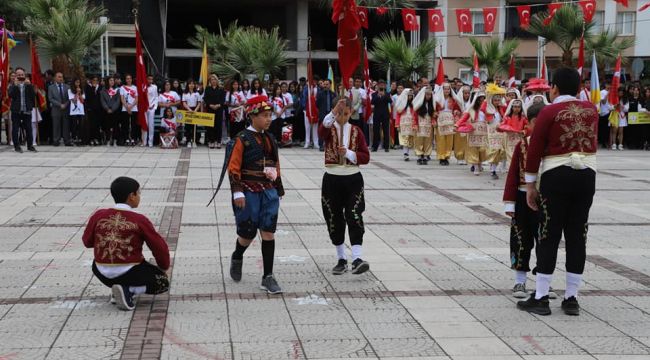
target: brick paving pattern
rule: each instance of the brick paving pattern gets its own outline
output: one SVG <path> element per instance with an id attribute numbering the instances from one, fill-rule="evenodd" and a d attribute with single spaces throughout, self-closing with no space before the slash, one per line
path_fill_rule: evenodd
<path id="1" fill-rule="evenodd" d="M 327 238 L 320 208 L 321 152 L 285 148 L 281 152 L 286 195 L 282 201 L 278 230 L 275 274 L 286 292 L 283 296 L 269 296 L 257 290 L 261 274 L 261 251 L 257 240 L 246 253 L 243 280 L 234 284 L 228 277 L 229 258 L 236 239 L 227 185 L 211 207 L 205 207 L 217 182 L 223 160 L 223 150 L 187 149 L 172 151 L 136 148 L 44 148 L 36 155 L 0 151 L 0 247 L 0 359 L 349 359 L 649 359 L 650 351 L 650 190 L 647 186 L 650 168 L 645 152 L 601 152 L 599 159 L 598 191 L 592 211 L 585 282 L 580 299 L 584 312 L 577 318 L 562 315 L 558 300 L 552 302 L 553 315 L 544 318 L 517 311 L 510 293 L 512 282 L 508 256 L 508 219 L 501 213 L 502 182 L 471 176 L 465 166 L 419 166 L 401 161 L 400 152 L 373 153 L 373 162 L 363 169 L 367 196 L 365 256 L 371 263 L 371 272 L 360 276 L 330 274 L 335 253 Z M 114 177 L 124 175 L 135 177 L 143 187 L 141 212 L 151 218 L 173 249 L 172 287 L 169 294 L 140 297 L 135 312 L 121 312 L 108 303 L 109 291 L 91 275 L 92 252 L 83 248 L 80 237 L 86 220 L 95 209 L 112 205 L 108 187 Z M 561 293 L 564 286 L 563 251 L 552 284 Z"/>

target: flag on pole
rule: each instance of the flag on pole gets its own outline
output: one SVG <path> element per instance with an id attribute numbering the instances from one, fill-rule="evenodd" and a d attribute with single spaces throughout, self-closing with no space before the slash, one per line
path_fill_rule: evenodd
<path id="1" fill-rule="evenodd" d="M 7 30 L 3 31 L 2 39 L 0 51 L 0 109 L 0 114 L 4 114 L 5 112 L 9 111 L 10 107 L 10 101 L 8 97 L 9 73 L 9 46 L 7 34 Z"/>
<path id="2" fill-rule="evenodd" d="M 364 103 L 364 119 L 367 123 L 372 113 L 371 97 L 373 92 L 371 88 L 371 85 L 369 73 L 369 64 L 367 48 L 367 44 L 364 44 L 364 67 L 363 71 L 364 77 L 366 96 Z"/>
<path id="3" fill-rule="evenodd" d="M 583 73 L 584 61 L 585 61 L 584 56 L 584 31 L 583 34 L 580 40 L 579 46 L 578 61 L 577 69 L 582 78 Z"/>
<path id="4" fill-rule="evenodd" d="M 45 82 L 42 76 L 39 59 L 35 43 L 30 39 L 31 61 L 31 81 L 35 89 L 37 96 L 37 105 L 43 112 L 47 107 L 45 92 Z"/>
<path id="5" fill-rule="evenodd" d="M 336 88 L 335 84 L 334 77 L 333 69 L 331 65 L 328 60 L 328 75 L 327 77 L 330 81 L 331 85 L 330 87 L 331 91 L 336 93 Z"/>
<path id="6" fill-rule="evenodd" d="M 439 61 L 437 71 L 435 83 L 435 85 L 440 86 L 444 83 L 445 79 L 444 77 L 445 73 L 444 68 L 442 53 L 441 53 L 439 57 Z"/>
<path id="7" fill-rule="evenodd" d="M 648 3 L 640 7 L 638 11 L 641 12 L 649 8 L 650 8 L 650 2 L 648 2 Z"/>
<path id="8" fill-rule="evenodd" d="M 609 102 L 611 105 L 615 105 L 619 104 L 618 89 L 620 85 L 621 71 L 621 55 L 619 54 L 616 61 L 615 69 L 614 74 L 612 79 L 611 88 L 608 95 Z"/>
<path id="9" fill-rule="evenodd" d="M 509 69 L 509 73 L 508 88 L 512 88 L 515 87 L 516 82 L 516 78 L 515 59 L 514 54 L 512 54 Z"/>
<path id="10" fill-rule="evenodd" d="M 149 107 L 148 93 L 147 88 L 148 87 L 146 70 L 144 62 L 141 40 L 138 23 L 136 22 L 135 26 L 136 30 L 136 81 L 138 93 L 138 106 L 137 104 L 138 111 L 137 113 L 138 123 L 145 132 L 148 128 L 146 118 L 146 113 Z"/>
<path id="11" fill-rule="evenodd" d="M 601 100 L 600 95 L 600 86 L 599 81 L 598 70 L 595 53 L 594 51 L 592 61 L 591 76 L 590 81 L 591 85 L 590 90 L 590 97 L 593 104 L 598 108 Z"/>
<path id="12" fill-rule="evenodd" d="M 316 94 L 314 91 L 314 83 L 312 67 L 311 54 L 311 46 L 309 46 L 308 58 L 307 71 L 307 78 L 308 76 L 307 85 L 307 95 L 308 95 L 306 103 L 306 114 L 307 118 L 312 125 L 318 123 L 318 110 L 316 104 Z"/>
<path id="13" fill-rule="evenodd" d="M 209 79 L 208 76 L 208 65 L 207 44 L 205 40 L 205 38 L 203 44 L 203 49 L 201 65 L 200 71 L 199 82 L 202 83 L 204 89 L 207 88 Z"/>
<path id="14" fill-rule="evenodd" d="M 540 78 L 548 81 L 548 73 L 547 68 L 545 55 L 543 55 L 542 62 L 542 66 L 540 74 Z"/>
<path id="15" fill-rule="evenodd" d="M 360 61 L 360 52 L 359 39 L 357 31 L 362 27 L 359 19 L 355 1 L 353 0 L 334 0 L 333 5 L 333 14 L 332 19 L 334 23 L 338 23 L 337 38 L 337 47 L 340 70 L 343 84 L 349 89 L 349 84 L 348 79 L 351 78 Z"/>
<path id="16" fill-rule="evenodd" d="M 480 72 L 478 58 L 476 52 L 474 52 L 473 59 L 473 80 L 472 84 L 474 89 L 479 88 L 480 84 Z"/>

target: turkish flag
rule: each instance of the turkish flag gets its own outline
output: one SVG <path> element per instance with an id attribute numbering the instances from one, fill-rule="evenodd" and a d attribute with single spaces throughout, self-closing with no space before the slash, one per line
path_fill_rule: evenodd
<path id="1" fill-rule="evenodd" d="M 483 8 L 484 26 L 484 31 L 487 33 L 492 33 L 494 30 L 495 25 L 496 21 L 497 12 L 497 8 Z"/>
<path id="2" fill-rule="evenodd" d="M 616 61 L 615 70 L 612 80 L 611 85 L 611 91 L 609 91 L 609 103 L 612 105 L 619 105 L 618 89 L 620 85 L 621 69 L 621 55 L 619 54 Z"/>
<path id="3" fill-rule="evenodd" d="M 474 52 L 473 61 L 473 80 L 472 84 L 475 89 L 480 87 L 480 72 L 478 58 L 476 52 Z"/>
<path id="4" fill-rule="evenodd" d="M 372 93 L 369 71 L 369 63 L 368 58 L 367 47 L 364 46 L 364 67 L 363 69 L 364 81 L 366 92 L 366 98 L 364 101 L 364 121 L 367 122 L 372 114 Z"/>
<path id="5" fill-rule="evenodd" d="M 650 8 L 650 2 L 642 6 L 637 10 L 640 12 L 641 12 L 649 8 Z"/>
<path id="6" fill-rule="evenodd" d="M 595 13 L 596 9 L 596 0 L 582 0 L 578 2 L 580 3 L 579 4 L 582 9 L 584 21 L 587 23 L 591 22 Z"/>
<path id="7" fill-rule="evenodd" d="M 402 9 L 402 18 L 404 26 L 404 31 L 416 31 L 419 29 L 419 25 L 417 21 L 416 13 L 414 9 Z"/>
<path id="8" fill-rule="evenodd" d="M 579 46 L 578 61 L 578 66 L 577 64 L 578 71 L 582 78 L 583 72 L 585 58 L 584 60 L 584 33 L 580 40 Z"/>
<path id="9" fill-rule="evenodd" d="M 378 7 L 377 6 L 376 11 L 377 15 L 385 15 L 388 11 L 389 10 L 385 7 L 382 6 Z"/>
<path id="10" fill-rule="evenodd" d="M 563 3 L 550 3 L 549 5 L 548 3 L 549 12 L 547 17 L 543 20 L 544 25 L 548 26 L 552 20 L 555 15 L 555 14 L 563 5 Z"/>
<path id="11" fill-rule="evenodd" d="M 472 17 L 470 9 L 455 9 L 456 14 L 458 27 L 458 31 L 461 33 L 473 33 L 472 22 Z"/>
<path id="12" fill-rule="evenodd" d="M 616 2 L 620 4 L 625 7 L 628 7 L 629 3 L 628 0 L 613 0 Z"/>
<path id="13" fill-rule="evenodd" d="M 8 96 L 8 87 L 10 79 L 9 64 L 9 48 L 7 31 L 6 27 L 3 33 L 2 40 L 0 44 L 0 104 L 1 102 L 0 109 L 0 115 L 10 110 L 10 100 Z"/>
<path id="14" fill-rule="evenodd" d="M 444 74 L 445 76 L 443 60 L 442 56 L 440 56 L 437 70 L 437 74 L 435 82 L 435 85 L 442 86 L 442 85 L 445 81 L 445 79 Z"/>
<path id="15" fill-rule="evenodd" d="M 41 110 L 45 110 L 47 106 L 45 95 L 46 88 L 45 87 L 45 82 L 42 75 L 39 58 L 36 47 L 36 45 L 30 38 L 31 58 L 31 74 L 32 76 L 31 81 L 35 89 L 37 94 L 38 106 Z"/>
<path id="16" fill-rule="evenodd" d="M 509 73 L 508 88 L 514 88 L 516 84 L 516 77 L 515 58 L 513 53 L 511 56 L 511 60 L 509 68 Z"/>
<path id="17" fill-rule="evenodd" d="M 445 32 L 444 20 L 443 15 L 441 9 L 428 9 L 429 27 L 429 32 Z"/>
<path id="18" fill-rule="evenodd" d="M 519 15 L 520 25 L 523 29 L 528 27 L 530 23 L 531 11 L 531 6 L 529 5 L 524 5 L 520 6 L 517 6 L 517 11 Z"/>
<path id="19" fill-rule="evenodd" d="M 337 44 L 339 63 L 343 83 L 349 90 L 349 82 L 347 81 L 352 75 L 359 64 L 360 60 L 360 49 L 358 33 L 357 33 L 361 26 L 355 2 L 355 0 L 334 0 L 333 5 L 334 12 L 333 22 L 338 23 Z"/>
<path id="20" fill-rule="evenodd" d="M 149 107 L 149 102 L 147 93 L 147 77 L 143 54 L 139 29 L 137 22 L 136 25 L 136 81 L 138 93 L 138 110 L 137 114 L 138 122 L 144 132 L 148 129 L 146 118 L 146 113 Z"/>
<path id="21" fill-rule="evenodd" d="M 316 103 L 316 93 L 314 90 L 314 83 L 312 67 L 311 54 L 311 48 L 308 55 L 307 74 L 308 79 L 307 84 L 307 93 L 308 97 L 306 103 L 306 108 L 305 110 L 306 116 L 310 124 L 314 124 L 318 123 L 318 111 Z"/>
<path id="22" fill-rule="evenodd" d="M 369 28 L 368 11 L 368 8 L 364 7 L 358 7 L 358 15 L 360 22 L 362 28 L 367 29 Z"/>

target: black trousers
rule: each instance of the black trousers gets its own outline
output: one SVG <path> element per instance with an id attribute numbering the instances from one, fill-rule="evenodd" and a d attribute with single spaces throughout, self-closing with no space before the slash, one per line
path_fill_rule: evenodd
<path id="1" fill-rule="evenodd" d="M 123 145 L 126 140 L 136 140 L 140 139 L 140 134 L 134 134 L 134 129 L 139 131 L 139 126 L 137 122 L 137 112 L 133 112 L 130 114 L 126 111 L 122 111 L 119 120 L 119 135 L 117 139 L 119 145 Z"/>
<path id="2" fill-rule="evenodd" d="M 531 271 L 529 267 L 531 252 L 537 239 L 538 223 L 538 216 L 537 212 L 529 208 L 526 201 L 526 192 L 518 190 L 515 205 L 515 214 L 511 221 L 510 238 L 510 247 L 511 269 L 519 271 Z"/>
<path id="3" fill-rule="evenodd" d="M 19 136 L 21 129 L 26 135 L 26 144 L 28 148 L 31 148 L 33 143 L 33 138 L 31 124 L 31 113 L 11 112 L 12 126 L 12 140 L 14 144 L 15 149 L 19 149 L 21 146 L 20 138 Z"/>
<path id="4" fill-rule="evenodd" d="M 103 121 L 102 125 L 102 129 L 104 133 L 105 139 L 107 142 L 113 140 L 117 141 L 120 137 L 120 131 L 121 113 L 109 113 L 105 112 Z"/>
<path id="5" fill-rule="evenodd" d="M 216 110 L 209 109 L 208 112 L 215 114 L 214 127 L 207 127 L 207 140 L 210 144 L 216 142 L 221 143 L 223 132 L 223 118 L 222 113 L 224 112 L 220 109 Z M 221 114 L 217 114 L 217 112 L 221 112 Z"/>
<path id="6" fill-rule="evenodd" d="M 43 119 L 40 123 L 38 128 L 40 144 L 50 144 L 52 141 L 52 123 L 51 110 L 47 109 L 41 113 Z"/>
<path id="7" fill-rule="evenodd" d="M 599 116 L 598 129 L 598 143 L 602 145 L 604 147 L 608 147 L 609 145 L 609 115 L 604 115 L 606 116 Z"/>
<path id="8" fill-rule="evenodd" d="M 146 286 L 146 294 L 160 294 L 168 291 L 170 286 L 169 280 L 166 274 L 160 268 L 145 261 L 133 267 L 126 273 L 116 278 L 110 279 L 101 274 L 97 268 L 95 263 L 93 260 L 92 269 L 93 273 L 102 283 L 108 287 L 111 287 L 116 284 L 128 286 Z"/>
<path id="9" fill-rule="evenodd" d="M 375 117 L 373 117 L 373 127 L 373 139 L 372 150 L 377 150 L 378 149 L 381 137 L 380 136 L 380 131 L 383 132 L 383 139 L 382 143 L 384 149 L 389 149 L 390 143 L 390 122 L 389 118 Z"/>
<path id="10" fill-rule="evenodd" d="M 546 172 L 542 175 L 539 202 L 539 237 L 536 245 L 537 263 L 534 273 L 553 274 L 556 264 L 558 247 L 563 233 L 565 238 L 566 248 L 566 271 L 577 274 L 583 274 L 586 255 L 586 247 L 589 211 L 592 204 L 595 191 L 595 173 L 592 169 L 575 170 L 567 166 L 561 166 Z"/>
<path id="11" fill-rule="evenodd" d="M 279 145 L 281 143 L 282 137 L 282 131 L 284 119 L 279 117 L 278 118 L 272 121 L 269 131 L 272 133 Z"/>
<path id="12" fill-rule="evenodd" d="M 234 139 L 238 133 L 244 130 L 246 126 L 246 121 L 243 120 L 239 122 L 230 122 L 230 126 L 229 135 L 230 139 Z"/>
<path id="13" fill-rule="evenodd" d="M 322 183 L 322 207 L 330 238 L 334 245 L 339 245 L 344 244 L 346 223 L 351 245 L 362 245 L 365 231 L 363 219 L 363 213 L 365 209 L 364 186 L 364 181 L 361 173 L 343 176 L 332 175 L 325 172 Z"/>

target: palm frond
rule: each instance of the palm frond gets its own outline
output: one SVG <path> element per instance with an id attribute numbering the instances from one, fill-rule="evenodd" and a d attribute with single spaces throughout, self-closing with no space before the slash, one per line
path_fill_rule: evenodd
<path id="1" fill-rule="evenodd" d="M 433 52 L 436 46 L 435 40 L 430 39 L 421 42 L 417 47 L 413 48 L 408 45 L 403 33 L 399 35 L 391 33 L 386 33 L 381 35 L 373 40 L 373 50 L 370 52 L 376 65 L 375 66 L 382 71 L 386 71 L 390 67 L 398 77 L 405 78 L 409 78 L 414 73 L 423 76 L 430 70 L 433 56 Z"/>
<path id="2" fill-rule="evenodd" d="M 627 37 L 623 37 L 618 40 L 619 36 L 618 32 L 607 29 L 606 30 L 589 38 L 585 45 L 585 50 L 587 54 L 596 53 L 596 59 L 599 64 L 612 63 L 616 60 L 618 54 L 633 46 L 635 42 L 633 38 Z M 628 57 L 622 57 L 622 62 L 626 64 L 629 60 Z M 587 56 L 586 62 L 591 63 L 591 56 Z"/>
<path id="3" fill-rule="evenodd" d="M 507 72 L 509 65 L 511 56 L 515 51 L 519 45 L 519 41 L 514 39 L 502 40 L 496 36 L 487 40 L 482 40 L 475 38 L 469 38 L 470 44 L 476 53 L 480 66 L 486 68 L 489 76 L 493 76 L 497 74 Z M 473 68 L 473 53 L 470 57 L 458 59 L 457 62 L 462 65 Z"/>

